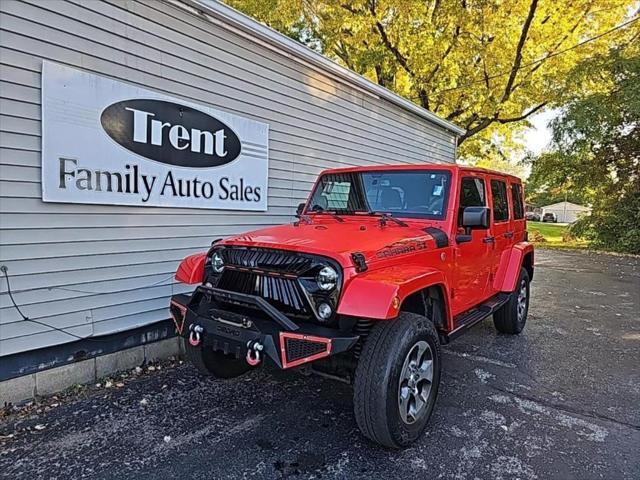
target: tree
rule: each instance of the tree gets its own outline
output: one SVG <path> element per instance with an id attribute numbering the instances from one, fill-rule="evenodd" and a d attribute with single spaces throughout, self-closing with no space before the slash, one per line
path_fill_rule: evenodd
<path id="1" fill-rule="evenodd" d="M 593 204 L 591 215 L 578 221 L 572 228 L 573 232 L 591 240 L 592 246 L 633 253 L 640 253 L 640 88 L 640 41 L 614 47 L 610 52 L 582 62 L 567 78 L 567 83 L 577 96 L 567 104 L 562 115 L 553 122 L 553 140 L 552 149 L 534 160 L 531 178 L 539 192 L 567 186 L 575 192 L 581 192 Z"/>
<path id="2" fill-rule="evenodd" d="M 351 69 L 392 90 L 466 129 L 466 133 L 460 138 L 462 157 L 474 163 L 480 160 L 496 162 L 508 161 L 519 144 L 513 140 L 527 124 L 526 118 L 547 106 L 563 104 L 570 95 L 564 78 L 581 60 L 606 51 L 611 43 L 626 41 L 638 23 L 611 32 L 626 19 L 631 1 L 615 0 L 330 0 L 226 0 L 233 6 L 323 53 Z"/>
<path id="3" fill-rule="evenodd" d="M 542 152 L 538 156 L 528 155 L 524 161 L 533 167 L 526 181 L 525 190 L 527 204 L 540 207 L 564 201 L 585 205 L 592 202 L 594 191 L 582 185 L 577 185 L 573 182 L 572 175 L 563 168 L 563 160 L 556 150 Z"/>

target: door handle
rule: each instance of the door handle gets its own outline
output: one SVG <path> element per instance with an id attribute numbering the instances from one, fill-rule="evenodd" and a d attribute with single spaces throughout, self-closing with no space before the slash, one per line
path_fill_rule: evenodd
<path id="1" fill-rule="evenodd" d="M 482 239 L 483 243 L 491 244 L 495 243 L 495 238 L 493 237 L 486 237 Z"/>
<path id="2" fill-rule="evenodd" d="M 514 236 L 514 232 L 510 231 L 512 232 L 508 232 L 504 233 L 504 237 L 507 238 L 512 238 Z"/>

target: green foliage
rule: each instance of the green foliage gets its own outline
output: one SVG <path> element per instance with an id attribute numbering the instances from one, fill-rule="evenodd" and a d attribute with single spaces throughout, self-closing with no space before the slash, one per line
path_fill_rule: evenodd
<path id="1" fill-rule="evenodd" d="M 535 244 L 540 248 L 550 248 L 577 249 L 586 248 L 587 244 L 584 239 L 577 237 L 571 233 L 566 225 L 561 225 L 552 223 L 534 222 L 528 222 L 527 227 L 529 234 L 529 240 Z"/>
<path id="2" fill-rule="evenodd" d="M 592 247 L 608 250 L 636 254 L 640 254 L 640 190 L 623 195 L 620 199 L 614 195 L 598 197 L 593 206 L 593 211 L 591 215 L 580 219 L 571 226 L 570 232 L 578 237 L 582 237 L 590 242 Z"/>
<path id="3" fill-rule="evenodd" d="M 576 98 L 568 103 L 563 114 L 553 122 L 553 149 L 534 160 L 531 179 L 534 195 L 548 192 L 569 191 L 592 203 L 592 214 L 578 221 L 571 229 L 573 234 L 587 238 L 594 247 L 629 253 L 640 253 L 640 88 L 640 47 L 637 41 L 614 48 L 606 55 L 600 55 L 582 63 L 568 78 L 568 84 L 576 91 Z"/>
<path id="4" fill-rule="evenodd" d="M 577 186 L 573 183 L 572 176 L 575 166 L 565 160 L 559 152 L 554 150 L 541 153 L 536 157 L 529 157 L 524 161 L 534 166 L 526 181 L 525 190 L 527 204 L 541 207 L 566 200 L 581 205 L 590 204 L 593 197 L 593 191 L 583 185 Z"/>

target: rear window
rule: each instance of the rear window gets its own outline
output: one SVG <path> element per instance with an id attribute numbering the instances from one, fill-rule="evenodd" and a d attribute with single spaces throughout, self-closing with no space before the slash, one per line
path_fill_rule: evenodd
<path id="1" fill-rule="evenodd" d="M 491 188 L 493 199 L 493 213 L 494 221 L 497 222 L 505 221 L 509 219 L 509 214 L 507 194 L 507 190 L 505 182 L 497 180 L 491 180 Z"/>
<path id="2" fill-rule="evenodd" d="M 514 182 L 511 186 L 512 201 L 514 213 L 514 219 L 518 220 L 524 218 L 524 210 L 522 190 L 522 186 Z"/>

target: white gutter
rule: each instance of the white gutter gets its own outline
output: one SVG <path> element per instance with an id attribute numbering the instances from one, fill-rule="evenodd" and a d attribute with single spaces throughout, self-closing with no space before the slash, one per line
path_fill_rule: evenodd
<path id="1" fill-rule="evenodd" d="M 366 92 L 385 99 L 396 105 L 433 123 L 457 135 L 465 134 L 465 130 L 404 98 L 329 59 L 321 54 L 290 38 L 258 22 L 238 11 L 216 0 L 181 0 L 181 2 L 194 8 L 197 12 L 211 20 L 216 19 L 221 22 L 222 26 L 231 27 L 247 34 L 249 38 L 260 43 L 266 43 L 277 48 L 279 52 L 291 54 L 294 58 L 305 61 L 344 81 L 349 85 L 354 86 Z"/>

